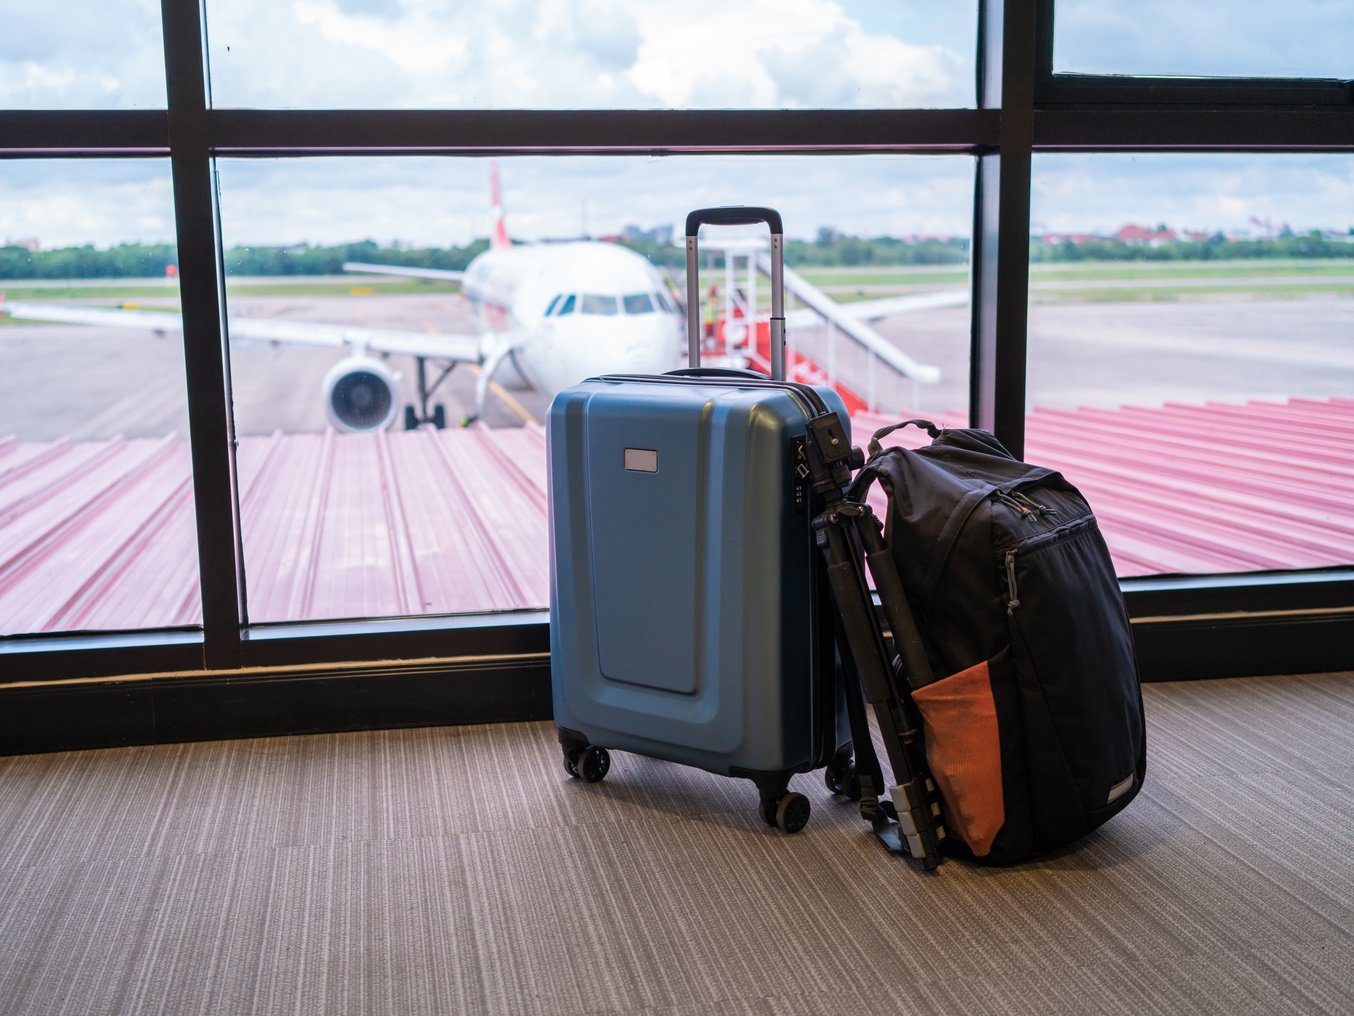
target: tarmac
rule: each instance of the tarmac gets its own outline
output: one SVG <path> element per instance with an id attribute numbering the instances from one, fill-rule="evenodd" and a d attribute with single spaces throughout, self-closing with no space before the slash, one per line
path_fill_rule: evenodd
<path id="1" fill-rule="evenodd" d="M 1032 303 L 1027 402 L 1032 407 L 1118 406 L 1354 395 L 1354 299 L 1324 298 L 1174 301 L 1163 303 Z M 176 333 L 159 336 L 139 330 L 8 322 L 0 326 L 0 434 L 35 440 L 182 435 L 188 431 L 182 342 Z M 830 341 L 822 328 L 792 331 L 790 343 L 836 371 L 840 379 L 886 412 L 941 413 L 965 409 L 969 386 L 969 309 L 958 307 L 896 315 L 875 326 L 916 360 L 941 367 L 940 382 L 919 387 L 869 363 L 843 336 Z M 231 375 L 236 427 L 239 436 L 323 431 L 327 426 L 320 383 L 342 351 L 239 342 L 232 344 Z M 471 330 L 460 298 L 453 294 L 419 295 L 276 297 L 251 295 L 231 307 L 231 315 L 358 324 L 429 332 Z M 513 389 L 512 402 L 492 397 L 485 418 L 491 427 L 520 426 L 525 417 L 543 420 L 550 394 Z M 456 367 L 435 395 L 452 422 L 471 412 L 477 367 Z M 409 358 L 391 357 L 406 402 L 414 400 L 416 371 Z"/>

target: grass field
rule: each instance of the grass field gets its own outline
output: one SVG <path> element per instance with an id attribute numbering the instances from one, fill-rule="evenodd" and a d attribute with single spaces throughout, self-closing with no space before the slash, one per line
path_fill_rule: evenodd
<path id="1" fill-rule="evenodd" d="M 1031 300 L 1035 302 L 1127 303 L 1208 300 L 1300 299 L 1314 297 L 1354 298 L 1354 259 L 1314 259 L 1310 260 L 1280 260 L 1148 262 L 1039 263 L 1030 266 Z M 808 267 L 800 273 L 842 303 L 903 293 L 968 286 L 968 266 Z M 230 280 L 227 284 L 227 297 L 350 296 L 372 297 L 460 292 L 459 283 L 393 278 L 328 276 Z M 177 307 L 177 284 L 171 280 L 85 281 L 0 284 L 0 290 L 11 300 L 86 301 L 95 306 L 117 307 L 145 301 L 148 308 L 171 311 Z M 723 284 L 723 271 L 702 272 L 702 288 Z"/>
<path id="2" fill-rule="evenodd" d="M 1031 298 L 1035 302 L 1167 302 L 1189 300 L 1298 299 L 1308 297 L 1354 298 L 1354 259 L 1316 259 L 1308 260 L 1046 263 L 1030 265 Z M 843 303 L 901 292 L 968 285 L 968 269 L 951 266 L 901 266 L 894 268 L 808 268 L 800 273 Z"/>

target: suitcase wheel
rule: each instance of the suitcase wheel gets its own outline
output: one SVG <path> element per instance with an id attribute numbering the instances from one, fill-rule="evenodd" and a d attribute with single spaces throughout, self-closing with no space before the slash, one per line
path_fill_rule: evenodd
<path id="1" fill-rule="evenodd" d="M 596 746 L 587 746 L 565 754 L 565 767 L 571 776 L 578 777 L 589 783 L 599 782 L 608 774 L 610 763 L 609 754 L 606 749 Z"/>
<path id="2" fill-rule="evenodd" d="M 761 807 L 762 817 L 768 824 L 779 828 L 788 834 L 796 833 L 804 828 L 810 818 L 811 806 L 807 796 L 794 792 L 789 792 L 777 799 L 763 799 Z"/>
<path id="3" fill-rule="evenodd" d="M 859 774 L 853 764 L 849 764 L 844 767 L 829 765 L 824 772 L 825 783 L 828 789 L 834 794 L 843 796 L 852 801 L 859 801 L 862 795 Z"/>

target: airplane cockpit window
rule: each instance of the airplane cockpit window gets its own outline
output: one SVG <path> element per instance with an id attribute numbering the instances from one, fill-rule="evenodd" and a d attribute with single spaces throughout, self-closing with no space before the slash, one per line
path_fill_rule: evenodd
<path id="1" fill-rule="evenodd" d="M 581 314 L 614 315 L 618 314 L 618 306 L 616 297 L 608 295 L 594 294 L 583 294 L 581 302 Z"/>
<path id="2" fill-rule="evenodd" d="M 629 314 L 645 314 L 654 312 L 654 306 L 649 293 L 638 293 L 636 294 L 629 294 L 622 297 L 624 313 Z"/>
<path id="3" fill-rule="evenodd" d="M 655 292 L 654 296 L 657 303 L 666 313 L 677 313 L 677 309 L 672 303 L 664 292 L 660 290 Z"/>
<path id="4" fill-rule="evenodd" d="M 575 309 L 576 297 L 573 293 L 565 297 L 555 316 L 562 316 L 572 314 Z"/>
<path id="5" fill-rule="evenodd" d="M 544 316 L 551 316 L 562 299 L 563 294 L 557 294 L 549 303 L 544 313 Z"/>

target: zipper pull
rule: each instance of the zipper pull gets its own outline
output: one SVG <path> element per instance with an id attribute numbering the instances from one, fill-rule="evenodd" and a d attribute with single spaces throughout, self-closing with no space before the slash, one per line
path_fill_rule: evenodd
<path id="1" fill-rule="evenodd" d="M 1048 507 L 1037 503 L 1021 492 L 1017 491 L 1013 491 L 1011 496 L 1029 507 L 1031 514 L 1029 517 L 1033 522 L 1041 515 L 1056 515 L 1057 511 Z"/>
<path id="2" fill-rule="evenodd" d="M 1033 523 L 1037 521 L 1037 515 L 1028 507 L 1017 499 L 1017 495 L 999 489 L 994 491 L 994 496 L 1002 503 L 1008 506 L 1027 522 Z"/>
<path id="3" fill-rule="evenodd" d="M 1006 551 L 1005 556 L 1005 565 L 1009 596 L 1007 604 L 1007 617 L 1013 616 L 1015 610 L 1020 604 L 1017 593 L 1017 586 L 1015 568 L 1017 550 L 1013 548 Z"/>

